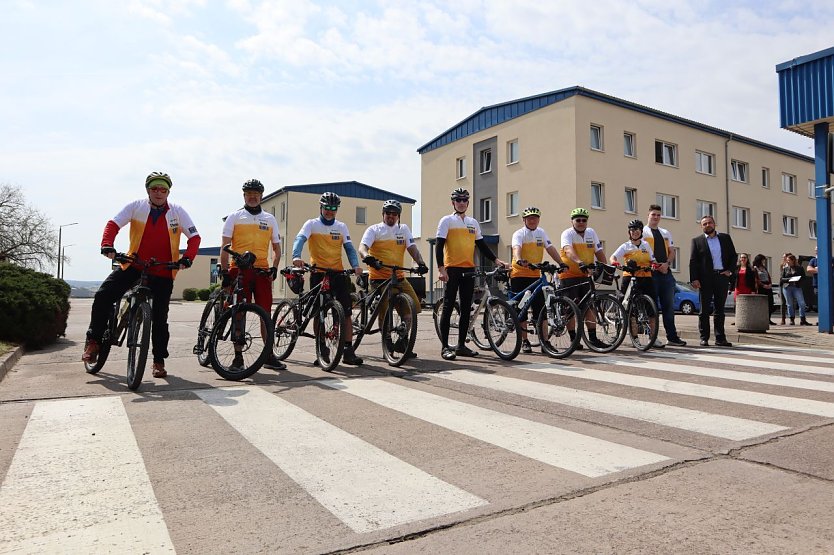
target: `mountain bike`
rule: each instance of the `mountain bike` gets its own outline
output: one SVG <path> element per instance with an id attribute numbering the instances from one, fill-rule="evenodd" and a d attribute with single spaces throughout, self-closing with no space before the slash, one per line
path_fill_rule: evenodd
<path id="1" fill-rule="evenodd" d="M 228 291 L 223 287 L 218 287 L 211 293 L 202 313 L 197 333 L 197 340 L 191 352 L 197 355 L 198 363 L 202 366 L 207 368 L 210 364 L 210 359 L 208 349 L 208 340 L 215 323 L 218 319 L 224 309 L 229 297 Z"/>
<path id="2" fill-rule="evenodd" d="M 369 292 L 368 280 L 357 280 L 358 292 L 352 295 L 352 319 L 354 332 L 353 349 L 357 349 L 365 335 L 382 333 L 382 354 L 390 366 L 398 367 L 409 358 L 414 346 L 417 330 L 417 314 L 414 301 L 411 296 L 399 290 L 398 283 L 402 281 L 398 276 L 398 271 L 404 271 L 414 274 L 421 274 L 417 268 L 405 268 L 379 262 L 376 269 L 386 268 L 391 270 L 391 276 Z M 381 327 L 373 328 L 380 315 L 382 306 L 386 307 Z"/>
<path id="3" fill-rule="evenodd" d="M 228 295 L 224 299 L 221 312 L 217 316 L 208 339 L 208 354 L 211 365 L 217 374 L 227 380 L 238 381 L 246 378 L 257 372 L 266 361 L 272 350 L 274 332 L 272 322 L 267 311 L 255 303 L 245 302 L 244 271 L 253 267 L 257 257 L 249 251 L 242 254 L 233 251 L 228 244 L 222 249 L 231 255 L 239 271 L 232 283 Z M 258 273 L 269 274 L 268 270 L 255 269 Z"/>
<path id="4" fill-rule="evenodd" d="M 615 294 L 620 301 L 626 311 L 628 324 L 628 332 L 634 347 L 641 351 L 646 351 L 654 345 L 658 335 L 658 311 L 655 301 L 650 296 L 640 292 L 636 288 L 636 281 L 633 277 L 629 282 L 624 293 L 620 293 L 619 276 L 615 276 Z M 628 263 L 624 269 L 633 274 L 639 271 L 651 271 L 653 267 L 643 267 Z"/>
<path id="5" fill-rule="evenodd" d="M 473 340 L 480 348 L 489 348 L 500 358 L 504 360 L 513 360 L 519 354 L 521 346 L 520 326 L 516 312 L 499 293 L 493 283 L 506 283 L 509 279 L 507 268 L 500 267 L 490 271 L 486 271 L 480 268 L 461 274 L 466 277 L 484 278 L 485 285 L 479 302 L 474 307 L 468 329 L 462 332 L 466 334 L 467 340 Z M 435 310 L 435 329 L 440 338 L 439 324 L 440 316 Z M 461 312 L 457 301 L 453 306 L 452 319 L 456 320 L 455 314 Z M 452 337 L 450 328 L 450 347 Z M 486 338 L 485 344 L 481 343 Z"/>
<path id="6" fill-rule="evenodd" d="M 587 290 L 576 304 L 579 308 L 584 320 L 584 324 L 581 329 L 576 331 L 577 336 L 581 332 L 582 340 L 589 349 L 595 352 L 606 353 L 615 350 L 624 340 L 627 329 L 626 324 L 627 318 L 624 308 L 615 295 L 608 293 L 599 292 L 596 288 L 596 284 L 605 285 L 612 285 L 615 267 L 610 265 L 597 262 L 587 266 L 587 270 L 594 272 L 585 282 L 568 287 L 561 287 L 555 291 L 557 295 L 564 295 L 568 289 L 587 286 Z M 589 334 L 591 330 L 595 330 L 596 341 L 592 340 Z"/>
<path id="7" fill-rule="evenodd" d="M 522 314 L 532 303 L 533 297 L 537 294 L 544 294 L 544 304 L 537 317 L 528 319 L 535 321 L 534 325 L 528 327 L 528 338 L 533 334 L 541 338 L 539 342 L 544 352 L 553 358 L 565 358 L 576 350 L 581 340 L 582 319 L 578 317 L 580 310 L 574 301 L 562 295 L 558 295 L 554 283 L 556 274 L 564 270 L 560 267 L 547 262 L 536 264 L 528 264 L 529 268 L 540 271 L 540 279 L 517 293 L 509 293 L 508 303 L 514 308 L 517 314 Z M 571 325 L 575 332 L 572 337 L 569 332 Z"/>
<path id="8" fill-rule="evenodd" d="M 281 271 L 292 291 L 301 296 L 296 299 L 283 301 L 276 306 L 272 315 L 275 337 L 273 353 L 280 360 L 286 359 L 293 350 L 300 336 L 315 338 L 316 354 L 322 370 L 330 372 L 339 364 L 343 353 L 345 334 L 344 320 L 345 316 L 343 308 L 331 291 L 331 281 L 333 277 L 353 274 L 353 270 L 340 270 L 321 268 L 306 263 L 300 268 L 286 268 Z M 311 272 L 324 272 L 323 279 L 306 293 L 302 294 L 304 285 L 304 274 Z M 314 322 L 314 333 L 310 334 L 305 331 L 311 321 Z"/>
<path id="9" fill-rule="evenodd" d="M 118 302 L 113 304 L 102 339 L 96 363 L 84 362 L 86 373 L 97 374 L 106 362 L 112 346 L 122 346 L 126 340 L 128 349 L 127 364 L 127 385 L 130 390 L 137 390 L 141 385 L 147 360 L 150 341 L 152 314 L 152 292 L 148 284 L 148 271 L 151 267 L 162 266 L 168 269 L 179 269 L 177 262 L 158 262 L 153 258 L 148 261 L 143 261 L 135 254 L 117 253 L 113 259 L 117 262 L 140 265 L 141 273 L 136 284 Z"/>

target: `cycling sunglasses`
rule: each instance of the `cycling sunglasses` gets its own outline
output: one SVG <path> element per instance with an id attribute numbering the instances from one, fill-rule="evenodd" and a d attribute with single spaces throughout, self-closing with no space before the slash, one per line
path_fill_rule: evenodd
<path id="1" fill-rule="evenodd" d="M 456 202 L 464 202 L 468 203 L 470 199 L 467 197 L 456 197 L 452 199 L 452 200 Z"/>
<path id="2" fill-rule="evenodd" d="M 323 208 L 323 209 L 331 211 L 338 211 L 339 206 L 333 206 L 325 205 L 321 207 Z"/>

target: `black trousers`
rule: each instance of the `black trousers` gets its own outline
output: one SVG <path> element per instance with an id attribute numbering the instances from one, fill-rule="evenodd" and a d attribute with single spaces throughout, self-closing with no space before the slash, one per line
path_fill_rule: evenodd
<path id="1" fill-rule="evenodd" d="M 129 266 L 125 271 L 120 268 L 113 271 L 101 285 L 95 295 L 92 307 L 90 324 L 86 338 L 101 342 L 113 304 L 121 298 L 140 279 L 141 271 Z M 173 287 L 173 279 L 156 276 L 148 276 L 148 285 L 152 292 L 152 325 L 151 329 L 153 362 L 163 362 L 169 355 L 167 348 L 169 340 L 168 316 L 170 299 Z"/>
<path id="2" fill-rule="evenodd" d="M 448 344 L 449 329 L 453 306 L 459 294 L 460 298 L 460 307 L 459 328 L 458 347 L 464 346 L 468 328 L 470 323 L 471 311 L 475 281 L 474 277 L 463 277 L 464 272 L 472 272 L 474 268 L 454 267 L 446 267 L 448 278 L 444 294 L 443 307 L 440 324 L 442 343 L 444 347 Z"/>
<path id="3" fill-rule="evenodd" d="M 726 340 L 724 324 L 725 318 L 724 306 L 728 293 L 729 277 L 716 273 L 700 281 L 699 296 L 700 300 L 699 327 L 700 338 L 707 341 L 710 337 L 710 304 L 714 306 L 713 315 L 716 341 Z"/>

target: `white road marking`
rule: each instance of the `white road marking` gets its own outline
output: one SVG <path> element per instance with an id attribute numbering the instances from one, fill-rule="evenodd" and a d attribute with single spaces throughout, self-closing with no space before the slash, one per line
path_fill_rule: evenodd
<path id="1" fill-rule="evenodd" d="M 834 382 L 828 382 L 806 379 L 762 374 L 685 365 L 668 362 L 658 362 L 653 360 L 601 358 L 596 360 L 604 364 L 623 367 L 629 367 L 684 374 L 718 378 L 730 380 L 811 390 L 829 392 L 834 392 Z"/>
<path id="2" fill-rule="evenodd" d="M 729 351 L 726 356 L 711 355 L 694 353 L 664 353 L 652 352 L 650 356 L 654 358 L 672 358 L 676 360 L 684 360 L 714 363 L 723 366 L 741 366 L 746 367 L 794 372 L 812 373 L 816 374 L 834 376 L 834 367 L 803 365 L 795 363 L 785 363 L 757 360 L 750 360 L 741 358 L 737 356 L 732 356 Z"/>
<path id="3" fill-rule="evenodd" d="M 502 413 L 432 394 L 379 379 L 357 379 L 345 380 L 327 379 L 319 383 L 354 395 L 391 409 L 550 465 L 591 477 L 596 477 L 640 466 L 666 461 L 667 457 Z"/>
<path id="4" fill-rule="evenodd" d="M 531 365 L 519 366 L 520 369 L 575 378 L 611 383 L 646 389 L 713 399 L 792 412 L 810 414 L 827 417 L 834 417 L 834 403 L 720 387 L 648 377 L 567 366 L 547 365 Z"/>
<path id="5" fill-rule="evenodd" d="M 0 551 L 28 553 L 77 553 L 110 552 L 115 553 L 174 552 L 174 548 L 147 474 L 142 457 L 120 397 L 106 397 L 39 402 L 35 405 L 0 490 Z"/>
<path id="6" fill-rule="evenodd" d="M 256 387 L 234 387 L 195 391 L 198 395 L 233 427 L 328 510 L 354 531 L 363 533 L 466 510 L 485 505 L 487 501 L 443 481 L 403 461 L 274 395 Z"/>
<path id="7" fill-rule="evenodd" d="M 479 372 L 458 370 L 453 372 L 439 372 L 437 376 L 457 382 L 488 388 L 593 411 L 620 416 L 733 440 L 743 440 L 789 429 L 782 426 L 729 416 L 715 414 L 657 403 L 623 398 L 610 395 L 586 391 Z"/>
<path id="8" fill-rule="evenodd" d="M 786 360 L 793 362 L 805 362 L 824 363 L 834 364 L 834 355 L 829 353 L 827 356 L 814 356 L 804 355 L 793 352 L 782 352 L 770 350 L 760 350 L 758 348 L 733 347 L 732 353 L 740 353 L 749 356 L 764 358 Z M 699 347 L 694 355 L 702 352 L 714 354 L 729 354 L 728 349 L 709 347 Z"/>

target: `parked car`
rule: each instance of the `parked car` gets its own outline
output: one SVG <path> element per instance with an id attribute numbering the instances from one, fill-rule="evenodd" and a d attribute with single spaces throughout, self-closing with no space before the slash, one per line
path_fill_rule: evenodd
<path id="1" fill-rule="evenodd" d="M 693 314 L 700 312 L 700 302 L 698 292 L 688 284 L 676 281 L 674 303 L 674 310 L 686 315 Z"/>

